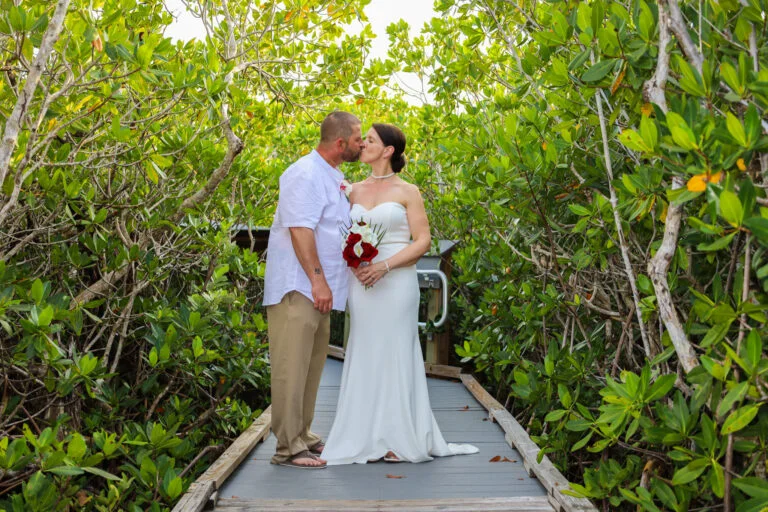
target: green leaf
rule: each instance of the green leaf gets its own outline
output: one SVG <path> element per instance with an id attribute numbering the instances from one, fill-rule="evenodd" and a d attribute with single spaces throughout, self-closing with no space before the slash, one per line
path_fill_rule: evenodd
<path id="1" fill-rule="evenodd" d="M 202 340 L 200 336 L 196 336 L 194 340 L 192 345 L 194 357 L 197 358 L 201 356 L 204 352 L 204 350 L 202 346 Z"/>
<path id="2" fill-rule="evenodd" d="M 728 130 L 731 135 L 736 142 L 743 147 L 748 147 L 748 145 L 745 131 L 739 119 L 729 111 L 726 115 L 726 122 Z"/>
<path id="3" fill-rule="evenodd" d="M 619 59 L 607 59 L 599 62 L 590 67 L 581 77 L 582 81 L 587 82 L 596 82 L 604 78 L 613 68 L 618 60 Z"/>
<path id="4" fill-rule="evenodd" d="M 60 466 L 48 469 L 45 471 L 52 473 L 62 476 L 76 476 L 84 474 L 84 469 L 76 466 L 62 465 L 64 466 Z"/>
<path id="5" fill-rule="evenodd" d="M 660 399 L 668 393 L 674 386 L 677 376 L 676 374 L 666 374 L 668 375 L 663 375 L 657 378 L 646 394 L 646 401 L 649 402 Z"/>
<path id="6" fill-rule="evenodd" d="M 74 433 L 69 443 L 67 450 L 67 456 L 76 462 L 79 462 L 87 452 L 87 447 L 84 439 L 82 435 L 78 433 Z"/>
<path id="7" fill-rule="evenodd" d="M 142 68 L 146 69 L 149 65 L 151 61 L 153 53 L 153 49 L 150 45 L 144 44 L 137 51 L 137 59 L 138 63 Z"/>
<path id="8" fill-rule="evenodd" d="M 672 480 L 672 485 L 674 486 L 688 483 L 698 478 L 709 465 L 710 460 L 698 458 L 693 461 L 684 467 L 676 471 Z"/>
<path id="9" fill-rule="evenodd" d="M 720 68 L 720 76 L 735 92 L 741 96 L 744 92 L 744 88 L 739 82 L 738 74 L 732 64 L 728 62 L 722 62 Z"/>
<path id="10" fill-rule="evenodd" d="M 768 499 L 760 498 L 754 498 L 742 503 L 737 506 L 736 512 L 765 512 L 768 507 Z"/>
<path id="11" fill-rule="evenodd" d="M 40 326 L 45 327 L 49 326 L 54 316 L 54 310 L 53 306 L 49 305 L 39 312 L 37 325 Z"/>
<path id="12" fill-rule="evenodd" d="M 712 470 L 710 473 L 710 483 L 712 487 L 713 492 L 717 497 L 722 498 L 724 494 L 724 472 L 723 468 L 720 464 L 713 460 L 712 465 Z"/>
<path id="13" fill-rule="evenodd" d="M 568 68 L 569 71 L 573 71 L 579 68 L 586 62 L 589 57 L 591 52 L 591 48 L 587 48 L 575 56 L 573 60 L 569 63 Z M 582 3 L 579 7 L 580 11 L 582 6 L 588 5 Z"/>
<path id="14" fill-rule="evenodd" d="M 149 360 L 150 365 L 154 367 L 157 364 L 158 360 L 158 353 L 156 347 L 153 347 L 150 351 L 148 358 Z"/>
<path id="15" fill-rule="evenodd" d="M 691 131 L 679 126 L 669 126 L 674 142 L 681 148 L 688 151 L 697 149 L 697 145 L 694 137 L 692 131 Z"/>
<path id="16" fill-rule="evenodd" d="M 752 217 L 744 220 L 744 225 L 757 237 L 759 241 L 763 243 L 768 244 L 768 219 L 761 217 Z"/>
<path id="17" fill-rule="evenodd" d="M 744 212 L 743 218 L 749 217 L 754 209 L 756 202 L 756 191 L 751 179 L 742 181 L 738 195 L 739 199 L 742 205 Z"/>
<path id="18" fill-rule="evenodd" d="M 752 329 L 746 340 L 742 350 L 742 356 L 746 363 L 750 365 L 754 373 L 758 366 L 762 358 L 762 352 L 763 346 L 762 341 L 757 329 Z"/>
<path id="19" fill-rule="evenodd" d="M 577 451 L 584 447 L 590 440 L 593 434 L 593 432 L 591 432 L 578 441 L 571 447 L 570 451 L 573 452 Z"/>
<path id="20" fill-rule="evenodd" d="M 582 205 L 578 204 L 569 204 L 568 207 L 570 211 L 579 216 L 589 216 L 593 213 L 590 210 Z"/>
<path id="21" fill-rule="evenodd" d="M 685 58 L 677 55 L 677 63 L 682 73 L 682 77 L 679 81 L 679 84 L 683 90 L 694 96 L 703 97 L 707 96 L 704 88 L 701 76 L 696 69 L 687 62 Z"/>
<path id="22" fill-rule="evenodd" d="M 647 116 L 642 116 L 640 124 L 640 133 L 645 144 L 653 150 L 658 146 L 658 130 L 654 121 Z"/>
<path id="23" fill-rule="evenodd" d="M 118 481 L 122 480 L 120 478 L 106 471 L 96 467 L 83 467 L 82 469 L 85 471 L 95 475 L 100 476 L 108 480 Z"/>
<path id="24" fill-rule="evenodd" d="M 705 234 L 712 235 L 721 235 L 723 231 L 722 227 L 717 225 L 707 224 L 699 219 L 692 216 L 687 218 L 688 224 L 695 229 Z"/>
<path id="25" fill-rule="evenodd" d="M 732 480 L 733 487 L 734 486 L 752 498 L 759 498 L 764 500 L 768 500 L 768 487 L 765 480 L 755 477 L 746 477 Z"/>
<path id="26" fill-rule="evenodd" d="M 720 238 L 709 244 L 705 244 L 703 243 L 698 245 L 696 249 L 703 251 L 716 251 L 724 248 L 728 246 L 732 240 L 736 233 L 734 232 L 726 236 Z"/>
<path id="27" fill-rule="evenodd" d="M 724 422 L 721 433 L 724 435 L 739 431 L 747 426 L 757 414 L 760 404 L 752 404 L 733 411 Z"/>
<path id="28" fill-rule="evenodd" d="M 33 283 L 30 290 L 30 295 L 37 305 L 41 303 L 44 293 L 44 287 L 40 279 L 36 279 Z"/>
<path id="29" fill-rule="evenodd" d="M 161 347 L 159 354 L 160 361 L 163 362 L 167 362 L 170 357 L 170 343 L 164 343 Z"/>
<path id="30" fill-rule="evenodd" d="M 557 421 L 562 418 L 562 417 L 568 413 L 568 411 L 563 409 L 557 409 L 559 410 L 550 411 L 545 417 L 545 422 L 550 422 Z"/>
<path id="31" fill-rule="evenodd" d="M 717 408 L 717 416 L 722 417 L 731 410 L 732 406 L 743 399 L 749 388 L 749 383 L 745 381 L 736 385 L 736 386 L 729 391 L 719 404 Z"/>
<path id="32" fill-rule="evenodd" d="M 602 26 L 604 17 L 604 9 L 602 1 L 597 1 L 592 3 L 592 7 L 591 26 L 593 34 L 597 34 L 599 30 Z"/>
<path id="33" fill-rule="evenodd" d="M 642 136 L 632 129 L 628 129 L 621 132 L 619 136 L 619 140 L 623 145 L 632 150 L 644 152 L 653 152 L 653 145 L 648 144 Z"/>
<path id="34" fill-rule="evenodd" d="M 724 338 L 728 331 L 732 322 L 733 321 L 725 321 L 727 322 L 718 323 L 714 325 L 709 329 L 704 337 L 701 342 L 701 346 L 705 348 L 720 342 Z"/>
<path id="35" fill-rule="evenodd" d="M 167 488 L 167 493 L 170 499 L 174 500 L 181 495 L 183 489 L 182 484 L 182 479 L 179 477 L 174 477 L 168 485 Z"/>
<path id="36" fill-rule="evenodd" d="M 743 220 L 744 212 L 740 201 L 737 195 L 733 192 L 726 190 L 720 193 L 720 206 L 721 214 L 725 220 L 735 227 L 739 227 Z"/>

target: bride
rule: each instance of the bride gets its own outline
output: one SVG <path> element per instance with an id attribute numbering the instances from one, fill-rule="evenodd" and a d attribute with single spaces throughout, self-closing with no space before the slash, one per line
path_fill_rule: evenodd
<path id="1" fill-rule="evenodd" d="M 322 454 L 328 465 L 371 462 L 381 459 L 391 462 L 421 462 L 435 457 L 478 452 L 476 446 L 446 444 L 431 410 L 417 324 L 419 293 L 415 262 L 430 249 L 429 226 L 422 197 L 417 187 L 402 180 L 398 175 L 404 166 L 405 135 L 398 127 L 385 124 L 372 124 L 359 160 L 370 165 L 373 171 L 367 179 L 352 186 L 350 216 L 353 221 L 361 219 L 386 231 L 378 247 L 379 253 L 370 265 L 353 270 L 357 280 L 350 280 L 348 300 L 351 324 L 342 377 L 336 416 Z"/>

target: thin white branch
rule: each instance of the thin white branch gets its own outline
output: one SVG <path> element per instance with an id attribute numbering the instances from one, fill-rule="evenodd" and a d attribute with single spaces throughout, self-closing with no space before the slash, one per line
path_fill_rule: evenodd
<path id="1" fill-rule="evenodd" d="M 47 61 L 62 30 L 69 5 L 70 0 L 59 0 L 42 40 L 40 47 L 31 66 L 24 86 L 18 97 L 16 104 L 6 123 L 2 139 L 0 143 L 0 184 L 4 182 L 9 170 L 11 157 L 17 144 L 22 125 L 25 123 L 28 111 Z"/>
<path id="2" fill-rule="evenodd" d="M 606 170 L 608 177 L 608 185 L 610 197 L 610 202 L 619 241 L 620 250 L 625 269 L 626 274 L 631 290 L 636 314 L 645 353 L 648 358 L 652 357 L 650 342 L 642 316 L 642 312 L 640 306 L 640 297 L 637 288 L 636 279 L 629 255 L 629 251 L 624 234 L 621 220 L 618 208 L 618 201 L 613 184 L 614 177 L 612 169 L 612 163 L 610 155 L 606 122 L 602 104 L 602 98 L 600 94 L 595 94 L 596 99 L 601 132 Z M 590 58 L 593 66 L 595 62 L 593 51 Z"/>

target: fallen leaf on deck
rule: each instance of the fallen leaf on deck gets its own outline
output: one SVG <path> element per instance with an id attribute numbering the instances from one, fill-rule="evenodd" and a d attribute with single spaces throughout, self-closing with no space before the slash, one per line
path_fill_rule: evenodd
<path id="1" fill-rule="evenodd" d="M 466 405 L 461 409 L 465 411 L 468 410 L 469 410 L 470 407 L 467 405 Z"/>
<path id="2" fill-rule="evenodd" d="M 518 461 L 516 460 L 512 460 L 508 458 L 505 456 L 502 460 L 502 462 L 508 462 L 515 463 Z"/>
<path id="3" fill-rule="evenodd" d="M 387 473 L 386 478 L 393 479 L 402 479 L 406 477 L 402 475 L 396 475 L 388 474 Z"/>
<path id="4" fill-rule="evenodd" d="M 497 455 L 490 459 L 489 462 L 497 462 L 501 461 L 501 456 Z"/>

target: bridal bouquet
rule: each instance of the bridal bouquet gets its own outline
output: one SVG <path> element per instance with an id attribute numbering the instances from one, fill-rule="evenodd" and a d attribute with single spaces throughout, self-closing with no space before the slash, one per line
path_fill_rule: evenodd
<path id="1" fill-rule="evenodd" d="M 341 229 L 343 241 L 342 242 L 342 251 L 343 257 L 349 267 L 357 268 L 362 265 L 364 266 L 368 264 L 378 255 L 378 251 L 377 247 L 383 238 L 384 232 L 379 226 L 369 224 L 361 220 L 351 222 L 351 226 L 343 226 Z"/>

